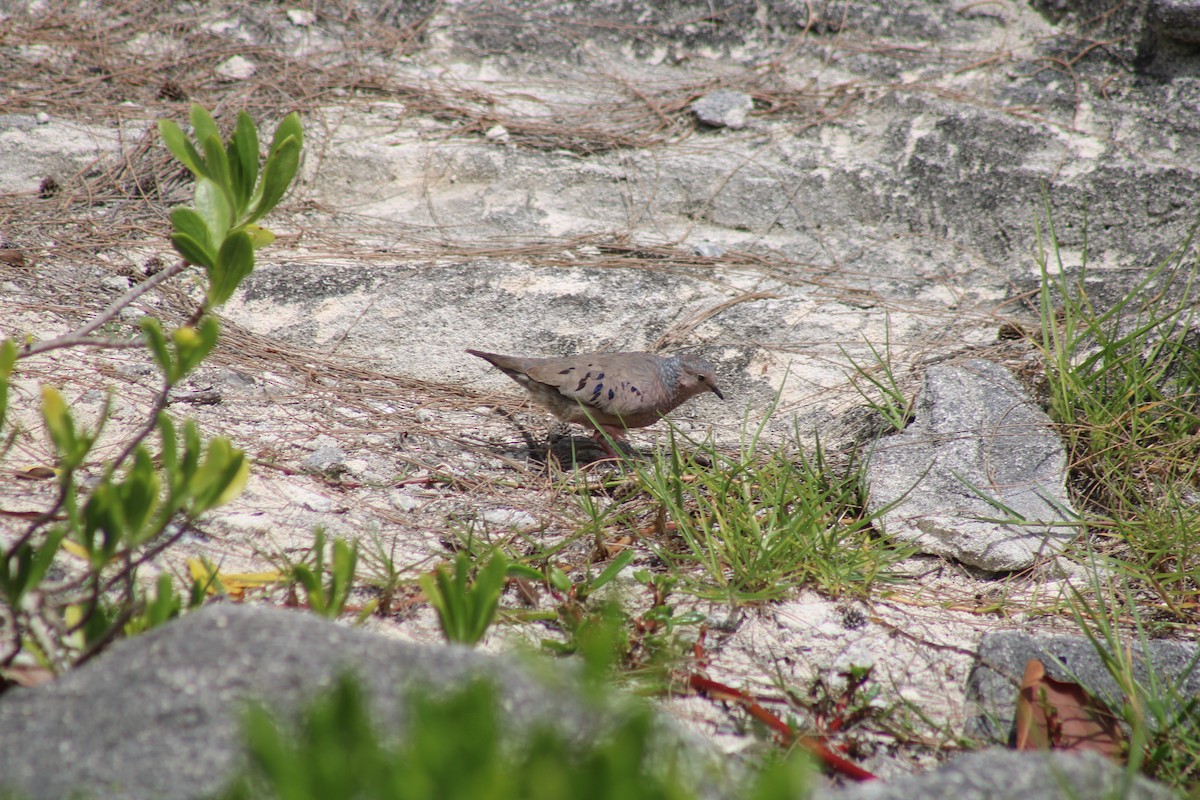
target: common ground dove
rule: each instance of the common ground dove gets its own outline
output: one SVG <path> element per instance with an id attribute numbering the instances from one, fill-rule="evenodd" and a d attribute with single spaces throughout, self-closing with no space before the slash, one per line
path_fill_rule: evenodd
<path id="1" fill-rule="evenodd" d="M 704 360 L 690 355 L 660 356 L 643 352 L 596 353 L 565 357 L 541 358 L 513 357 L 469 349 L 465 351 L 486 360 L 525 388 L 534 399 L 563 421 L 592 427 L 597 443 L 612 457 L 617 457 L 603 434 L 615 440 L 623 436 L 627 429 L 651 425 L 667 413 L 694 396 L 709 391 L 724 399 L 716 383 L 714 367 Z"/>

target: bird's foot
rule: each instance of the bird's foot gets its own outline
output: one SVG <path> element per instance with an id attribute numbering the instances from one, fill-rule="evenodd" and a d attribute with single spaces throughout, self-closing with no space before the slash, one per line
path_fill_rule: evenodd
<path id="1" fill-rule="evenodd" d="M 619 452 L 614 446 L 618 440 L 617 436 L 611 431 L 602 432 L 600 429 L 593 432 L 592 437 L 599 447 L 604 451 L 607 459 L 619 461 L 623 458 L 623 454 Z"/>

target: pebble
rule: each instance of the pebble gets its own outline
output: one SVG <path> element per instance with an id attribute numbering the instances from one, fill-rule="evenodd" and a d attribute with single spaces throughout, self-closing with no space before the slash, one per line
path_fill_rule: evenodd
<path id="1" fill-rule="evenodd" d="M 308 27 L 314 24 L 317 20 L 316 14 L 306 9 L 289 9 L 286 13 L 289 20 L 292 24 L 298 27 Z"/>
<path id="2" fill-rule="evenodd" d="M 256 64 L 239 55 L 235 55 L 224 61 L 215 68 L 215 72 L 218 76 L 230 80 L 245 80 L 255 75 L 257 71 Z"/>
<path id="3" fill-rule="evenodd" d="M 521 531 L 525 531 L 538 526 L 538 519 L 528 512 L 522 510 L 509 508 L 498 508 L 481 511 L 480 518 L 491 526 L 516 529 Z"/>

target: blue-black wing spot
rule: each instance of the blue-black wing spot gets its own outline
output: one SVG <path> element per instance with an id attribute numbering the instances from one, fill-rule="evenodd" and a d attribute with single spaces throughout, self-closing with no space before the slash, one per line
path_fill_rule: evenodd
<path id="1" fill-rule="evenodd" d="M 613 400 L 615 395 L 614 390 L 609 388 L 608 393 L 608 398 L 609 400 Z"/>
<path id="2" fill-rule="evenodd" d="M 559 372 L 558 374 L 562 375 L 566 375 L 571 373 L 572 372 L 574 368 L 570 367 Z"/>

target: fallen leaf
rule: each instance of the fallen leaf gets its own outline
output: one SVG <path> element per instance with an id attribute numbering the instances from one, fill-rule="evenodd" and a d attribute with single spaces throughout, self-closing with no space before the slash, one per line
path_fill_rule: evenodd
<path id="1" fill-rule="evenodd" d="M 285 580 L 285 575 L 278 571 L 271 571 L 255 573 L 222 573 L 212 564 L 204 559 L 190 558 L 187 563 L 189 573 L 193 579 L 205 585 L 208 594 L 225 594 L 235 599 L 243 599 L 246 590 L 270 586 Z"/>
<path id="2" fill-rule="evenodd" d="M 1055 680 L 1046 674 L 1044 664 L 1035 658 L 1027 662 L 1017 701 L 1015 750 L 1040 750 L 1095 751 L 1120 761 L 1123 753 L 1123 737 L 1116 718 L 1102 702 L 1090 695 L 1079 684 Z"/>
<path id="3" fill-rule="evenodd" d="M 41 466 L 34 466 L 20 472 L 16 473 L 15 477 L 24 480 L 43 480 L 55 478 L 58 473 L 52 468 Z"/>
<path id="4" fill-rule="evenodd" d="M 23 665 L 15 664 L 0 669 L 0 683 L 8 683 L 26 688 L 33 688 L 50 682 L 57 676 L 49 669 L 36 665 Z"/>

